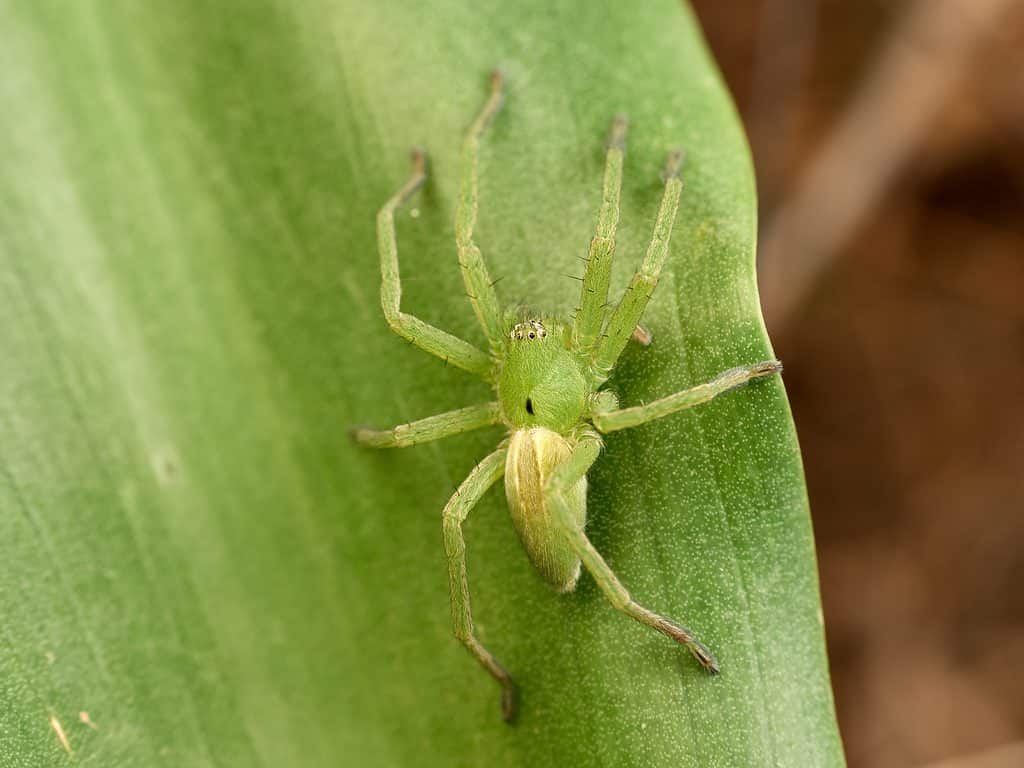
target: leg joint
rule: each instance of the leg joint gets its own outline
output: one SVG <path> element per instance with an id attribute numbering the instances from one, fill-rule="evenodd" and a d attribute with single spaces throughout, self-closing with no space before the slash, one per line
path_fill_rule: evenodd
<path id="1" fill-rule="evenodd" d="M 446 535 L 446 541 L 449 536 L 454 536 L 461 539 L 461 527 L 464 517 L 458 510 L 449 507 L 444 510 L 442 520 L 442 524 L 443 530 Z"/>
<path id="2" fill-rule="evenodd" d="M 404 324 L 403 321 L 403 314 L 400 310 L 397 302 L 388 302 L 382 301 L 382 308 L 386 321 L 393 331 L 403 335 Z"/>
<path id="3" fill-rule="evenodd" d="M 607 598 L 613 607 L 635 618 L 636 616 L 636 610 L 641 607 L 634 601 L 626 588 L 620 582 L 617 589 L 609 589 L 606 594 Z"/>

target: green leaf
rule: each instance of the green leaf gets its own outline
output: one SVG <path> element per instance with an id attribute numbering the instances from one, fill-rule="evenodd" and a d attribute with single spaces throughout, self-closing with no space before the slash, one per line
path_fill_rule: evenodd
<path id="1" fill-rule="evenodd" d="M 724 674 L 709 680 L 679 646 L 612 611 L 587 577 L 573 595 L 557 596 L 533 573 L 508 520 L 501 490 L 491 491 L 466 525 L 478 633 L 518 678 L 523 712 L 514 728 L 499 719 L 497 688 L 451 636 L 439 511 L 456 484 L 502 436 L 496 428 L 402 451 L 360 450 L 344 436 L 351 423 L 387 425 L 489 399 L 487 386 L 428 357 L 390 334 L 380 311 L 373 213 L 406 177 L 409 146 L 428 147 L 434 176 L 398 224 L 406 310 L 479 344 L 482 340 L 459 281 L 452 227 L 460 137 L 486 94 L 487 72 L 498 63 L 508 74 L 510 94 L 484 145 L 478 237 L 504 300 L 569 313 L 598 208 L 604 137 L 612 114 L 628 111 L 631 125 L 613 291 L 622 290 L 649 237 L 660 191 L 658 169 L 668 148 L 687 147 L 686 189 L 667 269 L 646 318 L 655 344 L 627 351 L 612 383 L 628 405 L 651 399 L 772 355 L 759 314 L 754 277 L 755 197 L 748 151 L 732 106 L 689 12 L 671 0 L 643 3 L 452 0 L 374 4 L 339 2 L 7 2 L 0 3 L 0 345 L 0 765 L 475 766 L 529 765 L 830 766 L 843 764 L 829 687 L 810 524 L 796 439 L 781 382 L 760 382 L 694 410 L 611 437 L 591 479 L 589 534 L 639 600 L 690 625 L 716 651 Z"/>

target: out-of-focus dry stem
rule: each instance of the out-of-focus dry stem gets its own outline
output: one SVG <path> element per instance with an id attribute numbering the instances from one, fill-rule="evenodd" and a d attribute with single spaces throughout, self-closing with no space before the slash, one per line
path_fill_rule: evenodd
<path id="1" fill-rule="evenodd" d="M 942 129 L 934 120 L 961 79 L 978 45 L 992 36 L 997 24 L 1015 0 L 917 0 L 897 23 L 879 59 L 787 201 L 771 221 L 761 244 L 760 286 L 768 328 L 780 333 L 828 266 L 892 184 L 929 131 Z"/>

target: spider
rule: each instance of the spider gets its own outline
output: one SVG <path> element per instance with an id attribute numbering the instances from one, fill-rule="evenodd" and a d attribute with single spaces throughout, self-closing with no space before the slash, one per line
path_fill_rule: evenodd
<path id="1" fill-rule="evenodd" d="M 717 674 L 720 668 L 709 650 L 684 626 L 637 603 L 585 534 L 587 472 L 602 451 L 602 434 L 635 427 L 704 402 L 748 382 L 782 371 L 776 359 L 727 370 L 708 382 L 640 406 L 620 408 L 613 392 L 602 389 L 631 336 L 644 342 L 646 333 L 638 326 L 664 265 L 683 184 L 679 176 L 683 152 L 670 152 L 663 175 L 664 189 L 652 238 L 642 264 L 614 309 L 608 303 L 610 270 L 615 241 L 627 124 L 623 116 L 614 119 L 606 152 L 602 199 L 576 314 L 566 323 L 548 316 L 525 316 L 501 307 L 473 233 L 477 212 L 478 151 L 481 137 L 503 102 L 503 76 L 497 71 L 491 77 L 491 94 L 463 140 L 461 188 L 456 213 L 456 236 L 460 269 L 476 316 L 488 340 L 488 352 L 400 310 L 401 289 L 393 213 L 427 180 L 424 154 L 413 151 L 411 177 L 382 208 L 377 217 L 377 236 L 382 275 L 381 302 L 387 323 L 400 336 L 424 350 L 491 383 L 497 399 L 382 430 L 355 428 L 351 433 L 360 444 L 378 448 L 409 446 L 500 423 L 509 430 L 506 439 L 470 472 L 443 509 L 443 538 L 447 559 L 454 634 L 501 686 L 501 712 L 510 723 L 516 714 L 516 688 L 508 672 L 474 635 L 462 524 L 484 493 L 502 476 L 512 521 L 531 561 L 545 581 L 561 594 L 574 590 L 584 565 L 614 608 L 684 645 L 707 672 Z"/>

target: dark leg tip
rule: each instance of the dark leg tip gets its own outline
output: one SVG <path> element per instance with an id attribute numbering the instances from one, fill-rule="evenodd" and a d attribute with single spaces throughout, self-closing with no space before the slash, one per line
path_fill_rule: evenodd
<path id="1" fill-rule="evenodd" d="M 497 67 L 491 71 L 490 80 L 490 85 L 493 92 L 500 93 L 503 89 L 505 78 L 504 73 L 501 69 Z"/>
<path id="2" fill-rule="evenodd" d="M 410 159 L 414 175 L 425 175 L 426 171 L 426 151 L 420 147 L 413 147 L 410 151 Z"/>
<path id="3" fill-rule="evenodd" d="M 625 139 L 628 128 L 628 116 L 622 113 L 618 113 L 613 120 L 608 142 L 608 149 L 614 148 L 624 152 L 625 149 Z"/>
<path id="4" fill-rule="evenodd" d="M 669 153 L 665 167 L 662 173 L 662 179 L 666 182 L 671 179 L 679 176 L 685 155 L 683 148 L 678 148 Z"/>
<path id="5" fill-rule="evenodd" d="M 501 700 L 502 719 L 507 723 L 513 724 L 518 714 L 518 692 L 516 686 L 510 682 L 503 685 Z"/>
<path id="6" fill-rule="evenodd" d="M 783 364 L 778 360 L 769 360 L 758 363 L 754 367 L 754 371 L 760 375 L 770 375 L 776 373 L 781 373 L 783 370 Z"/>
<path id="7" fill-rule="evenodd" d="M 695 640 L 690 641 L 687 646 L 693 656 L 707 673 L 712 676 L 720 675 L 720 667 L 711 652 L 701 643 Z"/>

